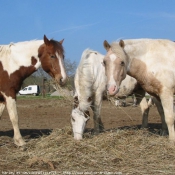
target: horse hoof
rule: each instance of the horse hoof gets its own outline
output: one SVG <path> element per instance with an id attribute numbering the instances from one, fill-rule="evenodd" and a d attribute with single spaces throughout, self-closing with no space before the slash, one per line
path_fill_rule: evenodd
<path id="1" fill-rule="evenodd" d="M 26 143 L 23 139 L 19 138 L 21 139 L 14 139 L 14 144 L 18 147 L 23 147 L 27 144 Z"/>
<path id="2" fill-rule="evenodd" d="M 167 136 L 168 134 L 168 130 L 161 130 L 160 135 L 163 136 Z"/>
<path id="3" fill-rule="evenodd" d="M 20 145 L 19 150 L 24 151 L 28 150 L 27 149 L 27 146 L 25 145 L 22 146 L 21 147 Z"/>

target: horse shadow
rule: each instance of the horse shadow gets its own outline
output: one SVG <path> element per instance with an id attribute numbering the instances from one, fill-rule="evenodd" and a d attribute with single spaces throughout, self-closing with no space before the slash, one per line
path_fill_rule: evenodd
<path id="1" fill-rule="evenodd" d="M 107 129 L 102 130 L 104 131 L 100 131 L 100 133 L 109 132 L 109 131 L 116 132 L 118 130 L 141 130 L 141 129 L 145 130 L 151 134 L 159 135 L 163 136 L 162 133 L 162 124 L 160 123 L 149 123 L 148 126 L 148 128 L 142 128 L 141 125 L 139 125 L 125 126 L 113 128 Z M 86 128 L 84 133 L 91 134 L 93 135 L 95 133 L 93 128 Z M 168 133 L 164 133 L 164 137 L 166 135 L 168 135 Z"/>
<path id="2" fill-rule="evenodd" d="M 50 135 L 52 133 L 53 129 L 20 129 L 20 132 L 23 138 L 26 139 L 35 139 L 41 137 L 45 135 L 46 136 Z M 0 131 L 0 139 L 2 136 L 6 137 L 13 138 L 14 134 L 14 131 L 13 130 L 9 130 L 7 131 Z"/>
<path id="3" fill-rule="evenodd" d="M 39 138 L 43 136 L 48 136 L 52 133 L 53 129 L 20 129 L 21 134 L 24 139 L 28 142 L 30 140 Z M 9 130 L 7 131 L 0 131 L 0 146 L 4 145 L 4 142 L 8 142 L 13 139 L 14 132 L 13 130 Z M 142 125 L 133 125 L 131 126 L 125 126 L 113 128 L 107 129 L 105 129 L 99 133 L 110 132 L 115 132 L 119 130 L 137 130 L 142 129 L 141 126 Z M 161 132 L 162 125 L 158 123 L 149 123 L 148 128 L 145 130 L 151 134 L 160 135 L 162 135 Z M 86 128 L 84 132 L 84 133 L 86 136 L 86 137 L 90 138 L 94 135 L 96 135 L 93 128 Z"/>

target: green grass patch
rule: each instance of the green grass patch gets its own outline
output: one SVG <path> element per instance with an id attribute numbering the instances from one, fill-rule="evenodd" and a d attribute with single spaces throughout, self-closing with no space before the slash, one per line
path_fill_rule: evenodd
<path id="1" fill-rule="evenodd" d="M 32 100 L 39 99 L 47 99 L 45 100 L 50 99 L 59 99 L 60 100 L 64 98 L 65 97 L 59 96 L 50 96 L 50 94 L 47 94 L 47 96 L 46 94 L 44 98 L 42 95 L 37 96 L 29 95 L 21 95 L 17 96 L 17 99 L 24 99 L 28 100 L 31 99 L 29 100 L 34 99 Z"/>

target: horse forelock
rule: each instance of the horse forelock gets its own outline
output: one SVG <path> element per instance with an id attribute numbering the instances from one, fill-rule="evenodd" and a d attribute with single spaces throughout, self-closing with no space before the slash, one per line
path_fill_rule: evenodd
<path id="1" fill-rule="evenodd" d="M 64 51 L 65 53 L 64 48 L 61 43 L 55 40 L 51 39 L 50 41 L 54 47 L 55 52 L 59 52 L 58 53 L 63 59 L 64 57 Z"/>
<path id="2" fill-rule="evenodd" d="M 111 44 L 111 48 L 112 52 L 118 56 L 120 56 L 121 59 L 125 59 L 126 57 L 125 51 L 124 50 L 118 43 L 114 42 Z"/>

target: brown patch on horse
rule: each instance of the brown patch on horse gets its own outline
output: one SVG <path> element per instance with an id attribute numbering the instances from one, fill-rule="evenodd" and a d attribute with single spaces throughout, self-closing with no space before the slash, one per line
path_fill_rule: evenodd
<path id="1" fill-rule="evenodd" d="M 84 114 L 85 118 L 89 118 L 90 116 L 90 112 L 89 111 L 85 111 Z"/>
<path id="2" fill-rule="evenodd" d="M 36 70 L 34 66 L 31 66 L 27 67 L 21 66 L 19 70 L 17 70 L 11 74 L 9 76 L 7 71 L 4 70 L 1 61 L 0 63 L 0 85 L 4 85 L 2 86 L 0 86 L 0 91 L 4 93 L 5 93 L 6 96 L 10 96 L 14 99 L 16 99 L 16 93 L 20 90 L 23 80 L 33 73 Z M 1 92 L 0 95 L 0 100 L 1 102 L 4 101 L 4 98 Z"/>
<path id="3" fill-rule="evenodd" d="M 33 55 L 31 58 L 31 63 L 34 67 L 36 65 L 37 61 L 37 60 Z"/>
<path id="4" fill-rule="evenodd" d="M 79 103 L 78 96 L 75 96 L 74 99 L 73 107 L 74 109 L 78 107 Z"/>
<path id="5" fill-rule="evenodd" d="M 160 81 L 154 77 L 154 75 L 150 72 L 148 72 L 146 67 L 145 63 L 140 60 L 136 59 L 133 59 L 130 66 L 130 70 L 129 70 L 128 74 L 136 79 L 142 88 L 150 94 L 154 96 L 156 96 L 160 94 L 162 90 L 162 85 Z"/>

